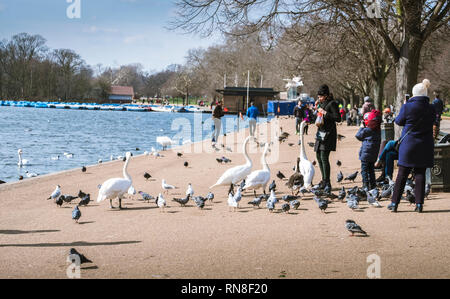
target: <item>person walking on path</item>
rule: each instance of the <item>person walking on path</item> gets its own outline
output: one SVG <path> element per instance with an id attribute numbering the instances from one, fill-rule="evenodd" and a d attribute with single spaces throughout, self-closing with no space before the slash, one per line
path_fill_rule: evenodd
<path id="1" fill-rule="evenodd" d="M 303 120 L 303 115 L 304 117 L 302 103 L 299 99 L 297 107 L 296 105 L 293 112 L 293 113 L 296 120 L 296 134 L 299 135 L 300 133 L 300 127 Z"/>
<path id="2" fill-rule="evenodd" d="M 363 181 L 363 187 L 367 190 L 371 190 L 376 188 L 375 171 L 374 165 L 377 160 L 377 156 L 380 148 L 381 138 L 381 132 L 380 128 L 381 122 L 381 113 L 377 110 L 373 110 L 370 112 L 366 113 L 364 121 L 361 126 L 355 137 L 360 141 L 362 141 L 362 145 L 359 154 L 359 158 L 361 161 L 361 173 Z"/>
<path id="3" fill-rule="evenodd" d="M 221 123 L 222 125 L 221 119 L 224 115 L 224 112 L 222 106 L 222 101 L 219 100 L 214 110 L 213 111 L 213 116 L 212 118 L 214 123 L 213 126 L 212 140 L 213 146 L 218 140 L 221 128 Z"/>
<path id="4" fill-rule="evenodd" d="M 255 105 L 254 107 L 254 102 L 251 102 L 250 105 L 251 105 L 248 109 L 246 115 L 249 119 L 249 124 L 250 136 L 256 137 L 255 136 L 256 126 L 257 122 L 257 118 L 259 115 L 259 111 L 257 107 Z"/>
<path id="5" fill-rule="evenodd" d="M 322 176 L 322 181 L 318 184 L 320 189 L 329 188 L 331 192 L 330 170 L 329 156 L 331 151 L 336 151 L 337 135 L 336 123 L 341 121 L 338 104 L 330 94 L 329 88 L 327 85 L 323 85 L 319 88 L 318 95 L 318 101 L 316 102 L 317 114 L 316 124 L 318 127 L 314 149 L 316 153 L 316 156 Z M 320 121 L 320 117 L 322 117 L 322 121 Z"/>
<path id="6" fill-rule="evenodd" d="M 444 106 L 443 102 L 440 98 L 439 90 L 434 92 L 435 98 L 432 103 L 436 113 L 436 120 L 433 129 L 433 135 L 435 140 L 438 136 L 440 129 L 440 123 L 442 119 L 442 115 L 444 110 Z"/>
<path id="7" fill-rule="evenodd" d="M 416 209 L 420 214 L 423 209 L 425 190 L 425 169 L 434 167 L 434 150 L 433 127 L 436 120 L 436 112 L 428 97 L 428 89 L 431 84 L 429 80 L 425 79 L 422 83 L 416 84 L 413 89 L 413 97 L 405 102 L 394 122 L 400 126 L 404 126 L 402 133 L 401 142 L 399 148 L 398 173 L 393 192 L 391 203 L 387 208 L 393 212 L 396 212 L 402 196 L 407 179 L 412 170 L 414 170 L 415 176 L 415 187 L 414 192 L 416 203 Z"/>

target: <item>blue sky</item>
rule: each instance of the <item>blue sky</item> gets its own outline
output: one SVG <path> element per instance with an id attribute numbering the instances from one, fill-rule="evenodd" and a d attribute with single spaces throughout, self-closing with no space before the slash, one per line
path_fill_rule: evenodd
<path id="1" fill-rule="evenodd" d="M 164 28 L 174 15 L 174 7 L 173 0 L 81 0 L 81 18 L 69 19 L 65 10 L 72 4 L 67 2 L 77 0 L 0 0 L 0 39 L 9 39 L 15 34 L 22 32 L 42 35 L 47 41 L 47 46 L 52 49 L 67 48 L 75 50 L 89 64 L 93 66 L 100 63 L 106 66 L 116 67 L 120 65 L 132 63 L 141 63 L 146 71 L 160 71 L 170 64 L 175 63 L 183 63 L 188 49 L 201 47 L 205 48 L 221 41 L 218 36 L 206 38 L 169 31 Z"/>

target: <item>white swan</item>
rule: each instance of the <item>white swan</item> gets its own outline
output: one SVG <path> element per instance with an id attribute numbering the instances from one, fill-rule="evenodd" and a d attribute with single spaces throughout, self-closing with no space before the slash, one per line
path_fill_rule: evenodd
<path id="1" fill-rule="evenodd" d="M 109 198 L 110 202 L 110 208 L 113 209 L 112 203 L 112 199 L 117 197 L 119 200 L 119 209 L 122 209 L 121 202 L 123 195 L 131 190 L 131 194 L 134 189 L 132 186 L 132 180 L 127 171 L 128 164 L 131 158 L 131 153 L 127 151 L 126 156 L 126 161 L 123 168 L 123 174 L 124 178 L 113 178 L 106 181 L 102 184 L 98 195 L 97 202 L 100 202 Z"/>
<path id="2" fill-rule="evenodd" d="M 18 164 L 19 168 L 20 167 L 24 166 L 29 165 L 29 161 L 25 159 L 22 159 L 22 155 L 23 153 L 22 149 L 19 149 L 18 152 L 19 159 Z"/>
<path id="3" fill-rule="evenodd" d="M 233 185 L 236 184 L 247 177 L 251 173 L 252 167 L 252 162 L 249 157 L 247 151 L 247 145 L 250 140 L 255 138 L 249 135 L 244 141 L 243 148 L 244 156 L 246 160 L 246 164 L 234 167 L 227 170 L 218 180 L 215 184 L 210 187 L 210 189 L 219 186 L 230 185 L 230 192 L 233 188 Z"/>
<path id="4" fill-rule="evenodd" d="M 314 167 L 311 162 L 307 159 L 306 153 L 304 145 L 304 127 L 306 126 L 306 122 L 304 120 L 301 124 L 300 132 L 301 136 L 301 142 L 300 163 L 300 172 L 303 176 L 304 182 L 304 188 L 309 188 L 312 184 L 315 172 Z"/>
<path id="5" fill-rule="evenodd" d="M 158 138 L 157 136 L 156 142 L 160 144 L 163 148 L 163 152 L 169 145 L 170 147 L 173 143 L 173 142 L 169 137 L 165 136 L 159 136 Z"/>
<path id="6" fill-rule="evenodd" d="M 266 143 L 265 146 L 263 154 L 261 158 L 261 162 L 263 166 L 263 169 L 252 172 L 245 180 L 245 185 L 242 190 L 247 190 L 247 189 L 251 190 L 253 189 L 255 197 L 256 197 L 256 189 L 263 188 L 263 191 L 265 195 L 266 193 L 265 189 L 270 179 L 270 170 L 267 163 L 266 158 L 267 153 L 269 149 L 269 144 Z"/>

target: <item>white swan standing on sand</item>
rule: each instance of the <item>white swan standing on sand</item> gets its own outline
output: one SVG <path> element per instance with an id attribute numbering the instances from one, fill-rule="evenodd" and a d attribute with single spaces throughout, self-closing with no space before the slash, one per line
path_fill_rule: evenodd
<path id="1" fill-rule="evenodd" d="M 121 202 L 124 194 L 128 192 L 133 193 L 134 188 L 132 188 L 132 180 L 130 176 L 127 171 L 128 164 L 131 158 L 131 153 L 127 151 L 126 156 L 126 161 L 123 168 L 123 174 L 124 178 L 113 178 L 106 181 L 102 184 L 98 195 L 97 202 L 100 202 L 109 198 L 110 202 L 110 208 L 113 209 L 112 203 L 112 199 L 117 198 L 119 199 L 119 209 L 122 209 Z"/>
<path id="2" fill-rule="evenodd" d="M 219 186 L 230 185 L 230 189 L 228 193 L 230 193 L 233 189 L 233 185 L 236 184 L 244 179 L 251 173 L 252 167 L 252 162 L 249 157 L 247 151 L 247 145 L 250 140 L 255 138 L 249 135 L 244 141 L 243 148 L 244 156 L 246 160 L 246 164 L 234 167 L 227 170 L 219 179 L 215 184 L 210 187 L 210 189 Z"/>
<path id="3" fill-rule="evenodd" d="M 265 195 L 266 193 L 265 189 L 270 179 L 270 170 L 267 163 L 266 158 L 267 154 L 269 150 L 269 144 L 266 143 L 265 146 L 263 154 L 261 158 L 261 162 L 263 166 L 263 169 L 252 172 L 245 180 L 245 185 L 242 190 L 251 190 L 253 189 L 255 197 L 256 197 L 256 190 L 263 187 L 263 191 Z"/>
<path id="4" fill-rule="evenodd" d="M 304 182 L 304 188 L 309 188 L 312 184 L 315 172 L 314 166 L 312 164 L 307 158 L 305 149 L 304 144 L 304 134 L 303 134 L 306 123 L 304 120 L 301 124 L 300 132 L 301 136 L 301 142 L 300 163 L 300 172 L 303 176 Z"/>
<path id="5" fill-rule="evenodd" d="M 23 153 L 22 149 L 19 149 L 18 152 L 19 161 L 18 162 L 18 166 L 21 167 L 25 166 L 30 164 L 28 160 L 24 159 L 22 159 L 22 155 Z"/>

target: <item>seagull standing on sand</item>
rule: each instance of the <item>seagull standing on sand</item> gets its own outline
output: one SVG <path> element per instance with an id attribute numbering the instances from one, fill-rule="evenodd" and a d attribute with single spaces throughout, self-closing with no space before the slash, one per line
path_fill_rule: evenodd
<path id="1" fill-rule="evenodd" d="M 168 190 L 172 190 L 176 188 L 175 186 L 167 184 L 164 178 L 162 181 L 162 187 L 165 191 L 167 193 L 170 191 Z"/>
<path id="2" fill-rule="evenodd" d="M 190 183 L 189 182 L 188 187 L 186 191 L 186 195 L 190 195 L 192 197 L 194 195 L 194 191 L 192 187 L 192 184 Z"/>
<path id="3" fill-rule="evenodd" d="M 164 210 L 166 206 L 166 202 L 162 194 L 160 192 L 157 198 L 157 205 L 160 209 L 160 212 L 164 212 Z"/>
<path id="4" fill-rule="evenodd" d="M 28 172 L 30 171 L 26 171 L 26 175 L 28 178 L 37 177 L 38 175 L 39 174 L 33 173 Z"/>
<path id="5" fill-rule="evenodd" d="M 55 202 L 61 195 L 60 185 L 57 185 L 54 191 L 53 192 L 47 200 L 53 199 Z"/>
<path id="6" fill-rule="evenodd" d="M 227 202 L 229 207 L 229 211 L 230 211 L 230 207 L 233 211 L 237 211 L 236 210 L 238 206 L 238 203 L 236 202 L 232 193 L 233 192 L 229 192 L 228 197 L 228 198 Z"/>

